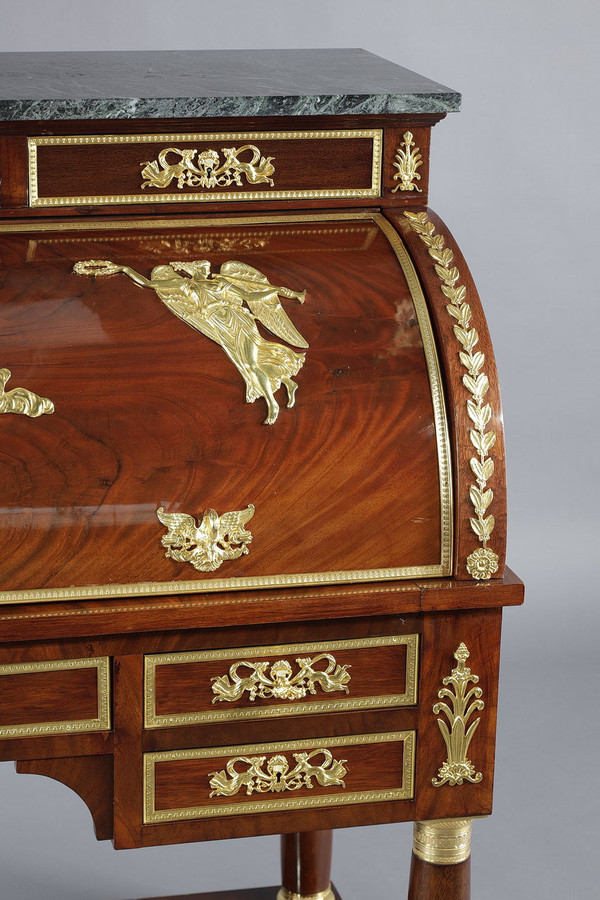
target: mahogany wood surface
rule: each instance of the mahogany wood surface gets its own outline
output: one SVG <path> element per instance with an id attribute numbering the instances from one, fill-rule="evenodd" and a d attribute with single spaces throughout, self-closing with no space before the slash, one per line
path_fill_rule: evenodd
<path id="1" fill-rule="evenodd" d="M 444 373 L 456 467 L 454 474 L 455 484 L 455 577 L 472 579 L 466 568 L 466 558 L 479 544 L 468 520 L 475 514 L 469 495 L 470 486 L 476 484 L 470 461 L 476 454 L 469 435 L 473 425 L 467 413 L 467 401 L 472 397 L 462 382 L 466 371 L 458 356 L 462 348 L 452 331 L 457 321 L 446 311 L 449 301 L 441 289 L 442 282 L 435 268 L 435 260 L 429 255 L 427 246 L 411 228 L 403 214 L 389 213 L 389 217 L 400 231 L 408 247 L 427 294 L 430 312 L 438 340 L 438 348 Z M 485 355 L 485 361 L 482 371 L 488 378 L 489 388 L 485 395 L 485 402 L 491 406 L 492 415 L 486 430 L 496 434 L 496 440 L 490 454 L 494 461 L 494 473 L 487 486 L 495 493 L 487 514 L 494 514 L 495 524 L 489 543 L 499 557 L 498 571 L 494 577 L 501 577 L 504 572 L 506 544 L 506 503 L 505 456 L 502 409 L 495 361 L 490 337 L 480 299 L 465 259 L 447 227 L 433 211 L 428 209 L 426 214 L 435 227 L 435 233 L 444 237 L 444 248 L 450 250 L 453 255 L 452 265 L 458 269 L 460 277 L 456 284 L 466 286 L 466 301 L 471 308 L 472 315 L 470 326 L 478 332 L 478 342 L 475 349 Z"/>
<path id="2" fill-rule="evenodd" d="M 416 121 L 414 125 L 394 128 L 390 127 L 385 130 L 385 137 L 382 176 L 382 206 L 405 204 L 427 206 L 429 178 L 431 127 L 422 127 Z M 402 182 L 400 178 L 394 178 L 398 173 L 398 168 L 395 164 L 398 160 L 397 155 L 399 150 L 406 151 L 404 144 L 404 135 L 408 132 L 412 134 L 414 145 L 411 149 L 413 153 L 420 152 L 421 156 L 420 164 L 415 170 L 419 177 L 413 179 L 414 190 L 402 190 L 400 186 Z"/>
<path id="3" fill-rule="evenodd" d="M 33 774 L 47 776 L 66 785 L 82 798 L 91 812 L 97 840 L 111 839 L 113 832 L 113 755 L 99 755 L 82 757 L 66 757 L 61 759 L 25 760 L 18 762 L 16 771 L 22 774 Z"/>
<path id="4" fill-rule="evenodd" d="M 317 805 L 320 798 L 326 797 L 334 799 L 348 793 L 382 790 L 395 790 L 408 787 L 403 781 L 402 768 L 406 746 L 399 740 L 372 743 L 365 745 L 351 744 L 336 747 L 335 742 L 317 738 L 310 739 L 310 746 L 297 752 L 310 753 L 314 750 L 329 748 L 334 760 L 347 762 L 347 774 L 342 777 L 345 784 L 320 784 L 314 777 L 312 790 L 306 787 L 279 797 L 275 793 L 253 794 L 250 799 L 257 808 L 273 799 L 301 799 Z M 267 762 L 275 756 L 285 756 L 290 773 L 298 763 L 293 751 L 267 749 L 257 749 L 263 745 L 252 745 L 257 748 L 247 751 L 244 744 L 223 756 L 216 756 L 206 759 L 178 759 L 154 762 L 155 784 L 154 804 L 157 812 L 193 808 L 207 808 L 248 803 L 249 796 L 244 786 L 232 796 L 220 795 L 210 797 L 211 789 L 209 785 L 211 776 L 222 771 L 228 783 L 232 777 L 224 771 L 228 761 L 236 757 L 253 758 L 266 755 Z M 320 753 L 309 760 L 312 766 L 327 766 L 326 754 Z M 239 762 L 235 771 L 245 772 L 248 766 Z"/>
<path id="5" fill-rule="evenodd" d="M 282 886 L 292 893 L 310 895 L 326 891 L 330 884 L 333 837 L 333 831 L 301 832 L 281 836 Z"/>
<path id="6" fill-rule="evenodd" d="M 115 660 L 114 685 L 114 839 L 115 848 L 139 846 L 141 815 L 143 804 L 143 788 L 141 774 L 143 719 L 143 709 L 142 698 L 143 660 L 141 656 L 121 656 Z"/>
<path id="7" fill-rule="evenodd" d="M 334 657 L 336 666 L 347 667 L 348 684 L 340 684 L 339 689 L 324 692 L 317 682 L 312 693 L 304 681 L 299 687 L 307 692 L 299 695 L 295 700 L 304 704 L 313 704 L 326 699 L 341 699 L 348 695 L 354 699 L 406 693 L 406 645 L 378 646 L 355 649 L 339 649 L 322 642 L 309 652 L 303 651 L 285 652 L 285 644 L 265 656 L 251 656 L 251 665 L 269 663 L 264 670 L 266 678 L 273 681 L 272 664 L 283 660 L 288 664 L 291 679 L 299 673 L 298 658 L 307 661 L 326 653 Z M 215 678 L 228 677 L 230 666 L 242 662 L 243 658 L 184 663 L 169 662 L 165 665 L 157 665 L 155 670 L 156 712 L 157 716 L 172 716 L 205 712 L 234 714 L 237 709 L 259 712 L 273 705 L 276 699 L 271 695 L 250 697 L 247 689 L 238 699 L 230 700 L 215 691 Z M 326 658 L 315 662 L 310 670 L 321 674 L 332 664 Z M 246 678 L 256 671 L 245 665 L 239 665 L 236 671 L 237 677 Z M 279 702 L 289 700 L 288 706 L 294 707 L 294 699 L 283 696 Z"/>
<path id="8" fill-rule="evenodd" d="M 417 751 L 417 779 L 416 783 L 417 819 L 422 821 L 447 818 L 461 818 L 490 814 L 492 804 L 501 618 L 503 612 L 498 609 L 475 612 L 436 613 L 424 616 L 423 623 Z M 444 784 L 436 787 L 432 782 L 447 757 L 447 751 L 437 720 L 448 721 L 443 713 L 434 714 L 433 706 L 441 699 L 453 706 L 447 697 L 439 698 L 439 691 L 444 688 L 443 679 L 449 676 L 457 664 L 454 654 L 462 642 L 466 645 L 470 655 L 465 664 L 479 680 L 477 686 L 481 688 L 484 709 L 474 712 L 469 720 L 468 726 L 479 716 L 480 721 L 468 749 L 468 758 L 472 761 L 476 771 L 482 773 L 482 780 L 475 784 L 465 780 L 461 785 Z"/>
<path id="9" fill-rule="evenodd" d="M 86 720 L 95 719 L 98 715 L 97 668 L 82 668 L 80 669 L 47 671 L 13 674 L 0 674 L 0 729 L 8 726 L 27 725 L 75 720 Z"/>
<path id="10" fill-rule="evenodd" d="M 334 131 L 329 138 L 295 138 L 292 131 L 287 139 L 276 137 L 279 129 L 270 129 L 274 137 L 233 137 L 209 140 L 203 138 L 204 128 L 196 140 L 167 140 L 132 143 L 61 145 L 41 145 L 37 147 L 38 194 L 40 198 L 115 197 L 116 204 L 120 196 L 143 195 L 150 202 L 164 194 L 175 195 L 182 200 L 188 194 L 237 194 L 240 198 L 229 202 L 245 203 L 244 194 L 283 191 L 350 191 L 370 190 L 372 186 L 373 138 L 359 137 L 337 138 Z M 272 184 L 264 180 L 254 184 L 241 174 L 240 184 L 209 187 L 184 185 L 178 188 L 177 177 L 163 188 L 143 185 L 142 168 L 157 159 L 159 152 L 169 147 L 197 151 L 192 162 L 198 167 L 198 153 L 208 150 L 218 154 L 217 167 L 225 162 L 223 147 L 240 149 L 249 145 L 260 151 L 260 158 L 271 159 L 274 170 L 271 175 Z M 246 148 L 239 156 L 240 164 L 249 163 L 254 157 L 252 151 Z M 181 163 L 181 157 L 174 153 L 166 155 L 167 165 Z"/>
<path id="11" fill-rule="evenodd" d="M 67 636 L 84 641 L 89 636 L 165 631 L 165 635 L 178 630 L 218 627 L 225 622 L 232 625 L 272 622 L 298 622 L 331 618 L 331 607 L 335 604 L 336 614 L 341 620 L 359 616 L 404 614 L 434 609 L 487 608 L 523 603 L 524 584 L 507 568 L 504 578 L 481 583 L 436 579 L 418 584 L 412 581 L 378 584 L 238 592 L 179 597 L 89 601 L 0 606 L 0 644 L 33 640 L 61 640 Z M 19 648 L 16 659 L 23 650 Z"/>
<path id="12" fill-rule="evenodd" d="M 239 118 L 219 118 L 156 120 L 112 120 L 88 122 L 66 120 L 51 122 L 0 122 L 0 217 L 28 216 L 45 217 L 57 215 L 85 216 L 102 214 L 102 207 L 46 207 L 28 208 L 27 155 L 27 137 L 56 135 L 72 136 L 93 134 L 108 135 L 258 131 L 285 131 L 359 129 L 384 128 L 385 136 L 384 167 L 382 172 L 383 202 L 385 206 L 425 205 L 427 196 L 429 157 L 429 134 L 431 127 L 446 116 L 437 114 L 407 114 L 395 116 L 347 116 L 255 118 L 243 119 L 243 129 Z M 412 131 L 423 158 L 423 165 L 419 168 L 421 192 L 391 192 L 397 183 L 392 178 L 397 170 L 392 166 L 395 152 L 407 130 Z M 251 209 L 284 209 L 340 207 L 348 206 L 348 199 L 296 199 L 287 201 L 249 201 Z M 128 213 L 164 214 L 164 204 L 145 203 L 132 205 L 112 205 L 110 210 Z M 297 154 L 294 169 L 311 178 L 309 154 Z M 89 194 L 97 191 L 99 176 L 105 176 L 104 160 L 89 176 Z M 167 204 L 170 211 L 201 211 L 206 205 L 200 204 Z M 231 210 L 231 203 L 210 203 L 210 211 Z M 355 198 L 350 205 L 371 205 L 372 198 Z M 56 177 L 62 177 L 58 167 L 53 171 Z M 63 177 L 72 178 L 68 171 Z"/>
<path id="13" fill-rule="evenodd" d="M 451 865 L 437 865 L 426 862 L 412 854 L 408 900 L 470 900 L 471 895 L 470 886 L 470 872 L 471 862 L 470 858 L 462 863 Z"/>
<path id="14" fill-rule="evenodd" d="M 182 748 L 225 746 L 234 746 L 241 743 L 259 743 L 268 741 L 313 739 L 317 740 L 327 736 L 337 736 L 370 733 L 385 733 L 393 731 L 415 730 L 418 718 L 416 709 L 400 709 L 341 712 L 337 711 L 306 716 L 285 716 L 256 721 L 240 721 L 191 725 L 146 731 L 143 738 L 143 749 L 148 752 L 176 750 Z"/>
<path id="15" fill-rule="evenodd" d="M 2 283 L 2 320 L 9 333 L 3 352 L 14 382 L 53 399 L 55 412 L 35 420 L 15 415 L 2 449 L 7 468 L 5 506 L 10 509 L 1 587 L 12 590 L 52 589 L 66 586 L 186 581 L 199 576 L 189 564 L 167 558 L 160 542 L 166 531 L 157 519 L 156 508 L 199 516 L 211 505 L 221 513 L 255 504 L 250 553 L 200 578 L 247 577 L 440 564 L 440 506 L 437 453 L 430 386 L 412 299 L 393 249 L 374 221 L 320 219 L 261 225 L 249 222 L 230 232 L 230 248 L 222 250 L 222 226 L 163 230 L 3 236 L 2 244 L 8 268 Z M 174 255 L 185 261 L 208 257 L 216 271 L 225 260 L 240 258 L 268 275 L 272 282 L 307 292 L 306 304 L 287 305 L 294 322 L 309 343 L 293 409 L 282 406 L 274 426 L 263 425 L 265 402 L 245 403 L 243 379 L 222 348 L 173 315 L 150 287 L 141 289 L 123 274 L 96 279 L 71 273 L 74 261 L 107 258 L 148 275 L 156 263 L 168 263 Z M 22 298 L 34 295 L 38 284 L 44 285 L 36 307 Z M 65 343 L 65 333 L 78 337 Z"/>
<path id="16" fill-rule="evenodd" d="M 113 736 L 111 732 L 105 731 L 96 733 L 70 734 L 0 739 L 0 760 L 5 761 L 12 760 L 45 759 L 112 754 L 113 746 Z"/>

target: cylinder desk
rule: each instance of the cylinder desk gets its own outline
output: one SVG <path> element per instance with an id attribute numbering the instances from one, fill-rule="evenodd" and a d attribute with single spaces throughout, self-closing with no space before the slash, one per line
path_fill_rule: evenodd
<path id="1" fill-rule="evenodd" d="M 4 54 L 0 55 L 0 527 L 0 753 L 22 772 L 48 775 L 75 790 L 89 808 L 98 840 L 112 840 L 117 849 L 275 833 L 282 835 L 282 882 L 275 887 L 239 892 L 240 900 L 333 900 L 329 865 L 334 828 L 405 821 L 415 823 L 410 900 L 468 900 L 471 819 L 491 813 L 501 608 L 522 603 L 523 585 L 505 565 L 506 517 L 502 413 L 493 353 L 480 301 L 461 252 L 444 222 L 428 207 L 431 128 L 461 101 L 456 92 L 361 50 Z"/>

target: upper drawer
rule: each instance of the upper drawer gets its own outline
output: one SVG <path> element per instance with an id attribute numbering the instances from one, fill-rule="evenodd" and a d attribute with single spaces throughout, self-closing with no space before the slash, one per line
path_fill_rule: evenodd
<path id="1" fill-rule="evenodd" d="M 146 203 L 365 198 L 380 196 L 382 133 L 380 129 L 358 130 L 259 132 L 191 133 L 29 137 L 29 205 L 33 207 Z"/>
<path id="2" fill-rule="evenodd" d="M 250 719 L 278 716 L 411 705 L 416 704 L 418 635 L 412 634 L 310 643 L 150 655 L 145 658 L 145 724 L 147 729 L 216 721 Z"/>

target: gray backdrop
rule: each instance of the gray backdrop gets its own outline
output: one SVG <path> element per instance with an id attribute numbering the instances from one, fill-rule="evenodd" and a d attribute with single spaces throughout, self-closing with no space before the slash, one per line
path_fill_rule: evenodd
<path id="1" fill-rule="evenodd" d="M 463 92 L 463 113 L 449 115 L 433 132 L 430 203 L 448 222 L 468 259 L 487 312 L 499 366 L 506 418 L 510 512 L 508 563 L 528 584 L 526 606 L 505 611 L 494 817 L 474 824 L 473 893 L 476 899 L 597 897 L 596 862 L 598 778 L 598 597 L 595 566 L 600 554 L 596 331 L 600 323 L 597 174 L 600 5 L 593 0 L 369 0 L 228 0 L 222 3 L 197 0 L 30 0 L 25 4 L 0 0 L 0 50 L 165 49 L 361 46 Z M 113 900 L 278 883 L 278 839 L 262 838 L 116 853 L 108 843 L 95 843 L 87 808 L 69 789 L 48 779 L 15 775 L 11 764 L 0 765 L 0 899 L 14 900 Z M 386 900 L 406 893 L 412 826 L 399 825 L 337 832 L 333 876 L 345 900 Z"/>

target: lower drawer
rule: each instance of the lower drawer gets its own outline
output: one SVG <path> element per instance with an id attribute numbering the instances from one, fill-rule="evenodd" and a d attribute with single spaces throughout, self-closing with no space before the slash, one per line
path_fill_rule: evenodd
<path id="1" fill-rule="evenodd" d="M 252 745 L 146 753 L 144 759 L 144 824 L 158 823 L 257 813 L 412 799 L 414 786 L 415 731 L 403 731 Z"/>

